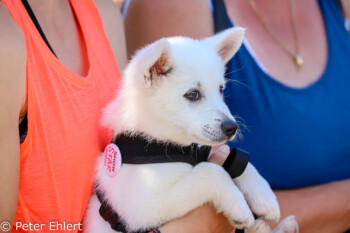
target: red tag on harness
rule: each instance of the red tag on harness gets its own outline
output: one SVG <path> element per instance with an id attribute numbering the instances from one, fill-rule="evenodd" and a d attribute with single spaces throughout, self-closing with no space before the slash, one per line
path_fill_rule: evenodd
<path id="1" fill-rule="evenodd" d="M 112 177 L 113 176 L 114 176 L 117 174 L 121 167 L 121 154 L 119 149 L 115 144 L 111 143 L 107 145 L 104 151 L 104 167 L 107 174 Z"/>

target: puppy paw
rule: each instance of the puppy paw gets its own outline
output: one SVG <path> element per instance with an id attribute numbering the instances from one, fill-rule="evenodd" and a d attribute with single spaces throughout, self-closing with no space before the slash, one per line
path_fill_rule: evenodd
<path id="1" fill-rule="evenodd" d="M 266 222 L 261 219 L 256 219 L 253 225 L 254 226 L 248 227 L 250 228 L 245 229 L 244 233 L 271 233 L 271 231 L 270 227 Z"/>
<path id="2" fill-rule="evenodd" d="M 254 167 L 249 163 L 245 172 L 239 177 L 234 180 L 237 186 L 244 195 L 247 202 L 254 214 L 263 219 L 278 221 L 280 217 L 280 212 L 276 197 L 266 180 L 261 177 Z"/>
<path id="3" fill-rule="evenodd" d="M 255 198 L 251 198 L 248 202 L 250 204 L 252 212 L 260 218 L 277 222 L 280 218 L 280 211 L 279 206 L 275 197 L 273 193 L 270 194 L 266 193 L 264 193 L 268 195 L 261 194 L 266 197 Z"/>
<path id="4" fill-rule="evenodd" d="M 273 233 L 299 233 L 299 229 L 298 224 L 294 216 L 289 216 L 283 220 L 276 228 L 276 229 L 271 232 Z"/>
<path id="5" fill-rule="evenodd" d="M 238 229 L 241 229 L 251 227 L 254 223 L 255 220 L 253 214 L 249 208 L 245 200 L 244 199 L 240 201 L 235 201 L 233 206 L 229 208 L 228 212 L 224 211 L 224 213 L 228 218 L 232 226 Z"/>
<path id="6" fill-rule="evenodd" d="M 237 218 L 233 220 L 229 220 L 230 223 L 234 228 L 239 229 L 245 229 L 251 227 L 254 223 L 254 219 L 248 218 L 241 218 L 239 219 Z"/>

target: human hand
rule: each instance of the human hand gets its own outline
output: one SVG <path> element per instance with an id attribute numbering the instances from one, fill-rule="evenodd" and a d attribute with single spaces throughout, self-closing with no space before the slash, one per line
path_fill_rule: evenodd
<path id="1" fill-rule="evenodd" d="M 230 148 L 227 144 L 223 144 L 223 145 L 215 147 L 212 148 L 212 152 L 213 152 L 208 160 L 210 162 L 220 165 L 220 166 L 223 165 L 230 152 Z"/>
<path id="2" fill-rule="evenodd" d="M 178 232 L 185 233 L 231 233 L 234 229 L 229 223 L 226 218 L 223 214 L 217 214 L 215 209 L 211 204 L 206 204 L 193 210 L 186 215 L 180 218 L 171 221 L 167 223 L 158 229 L 163 233 L 180 233 Z"/>
<path id="3" fill-rule="evenodd" d="M 171 221 L 167 223 L 160 228 L 161 233 L 179 233 L 177 232 L 185 233 L 189 232 L 190 233 L 229 233 L 235 230 L 229 223 L 226 218 L 223 214 L 217 214 L 216 210 L 211 204 L 206 204 L 193 210 L 186 215 L 180 218 Z M 230 151 L 230 149 L 227 145 L 223 145 L 214 151 L 210 157 L 209 162 L 215 163 L 222 166 Z"/>

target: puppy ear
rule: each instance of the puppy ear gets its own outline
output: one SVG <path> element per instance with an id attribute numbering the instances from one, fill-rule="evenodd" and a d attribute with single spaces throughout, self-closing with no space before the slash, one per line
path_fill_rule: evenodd
<path id="1" fill-rule="evenodd" d="M 225 64 L 231 59 L 241 46 L 243 40 L 245 29 L 240 27 L 233 27 L 233 28 L 225 30 L 222 32 L 211 37 L 204 39 L 203 41 L 213 47 L 214 47 L 217 52 L 222 59 Z"/>
<path id="2" fill-rule="evenodd" d="M 171 51 L 170 43 L 165 39 L 161 39 L 153 44 L 148 48 L 149 50 L 148 56 L 148 60 L 144 73 L 144 80 L 147 87 L 151 87 L 153 83 L 167 75 L 171 70 L 172 68 L 170 63 Z"/>

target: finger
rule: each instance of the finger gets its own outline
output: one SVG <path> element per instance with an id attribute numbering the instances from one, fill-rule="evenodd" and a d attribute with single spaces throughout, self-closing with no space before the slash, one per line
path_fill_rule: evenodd
<path id="1" fill-rule="evenodd" d="M 227 144 L 223 144 L 225 145 L 220 146 L 217 150 L 213 152 L 208 160 L 208 161 L 219 165 L 223 165 L 223 164 L 230 152 L 230 149 L 228 145 Z"/>

